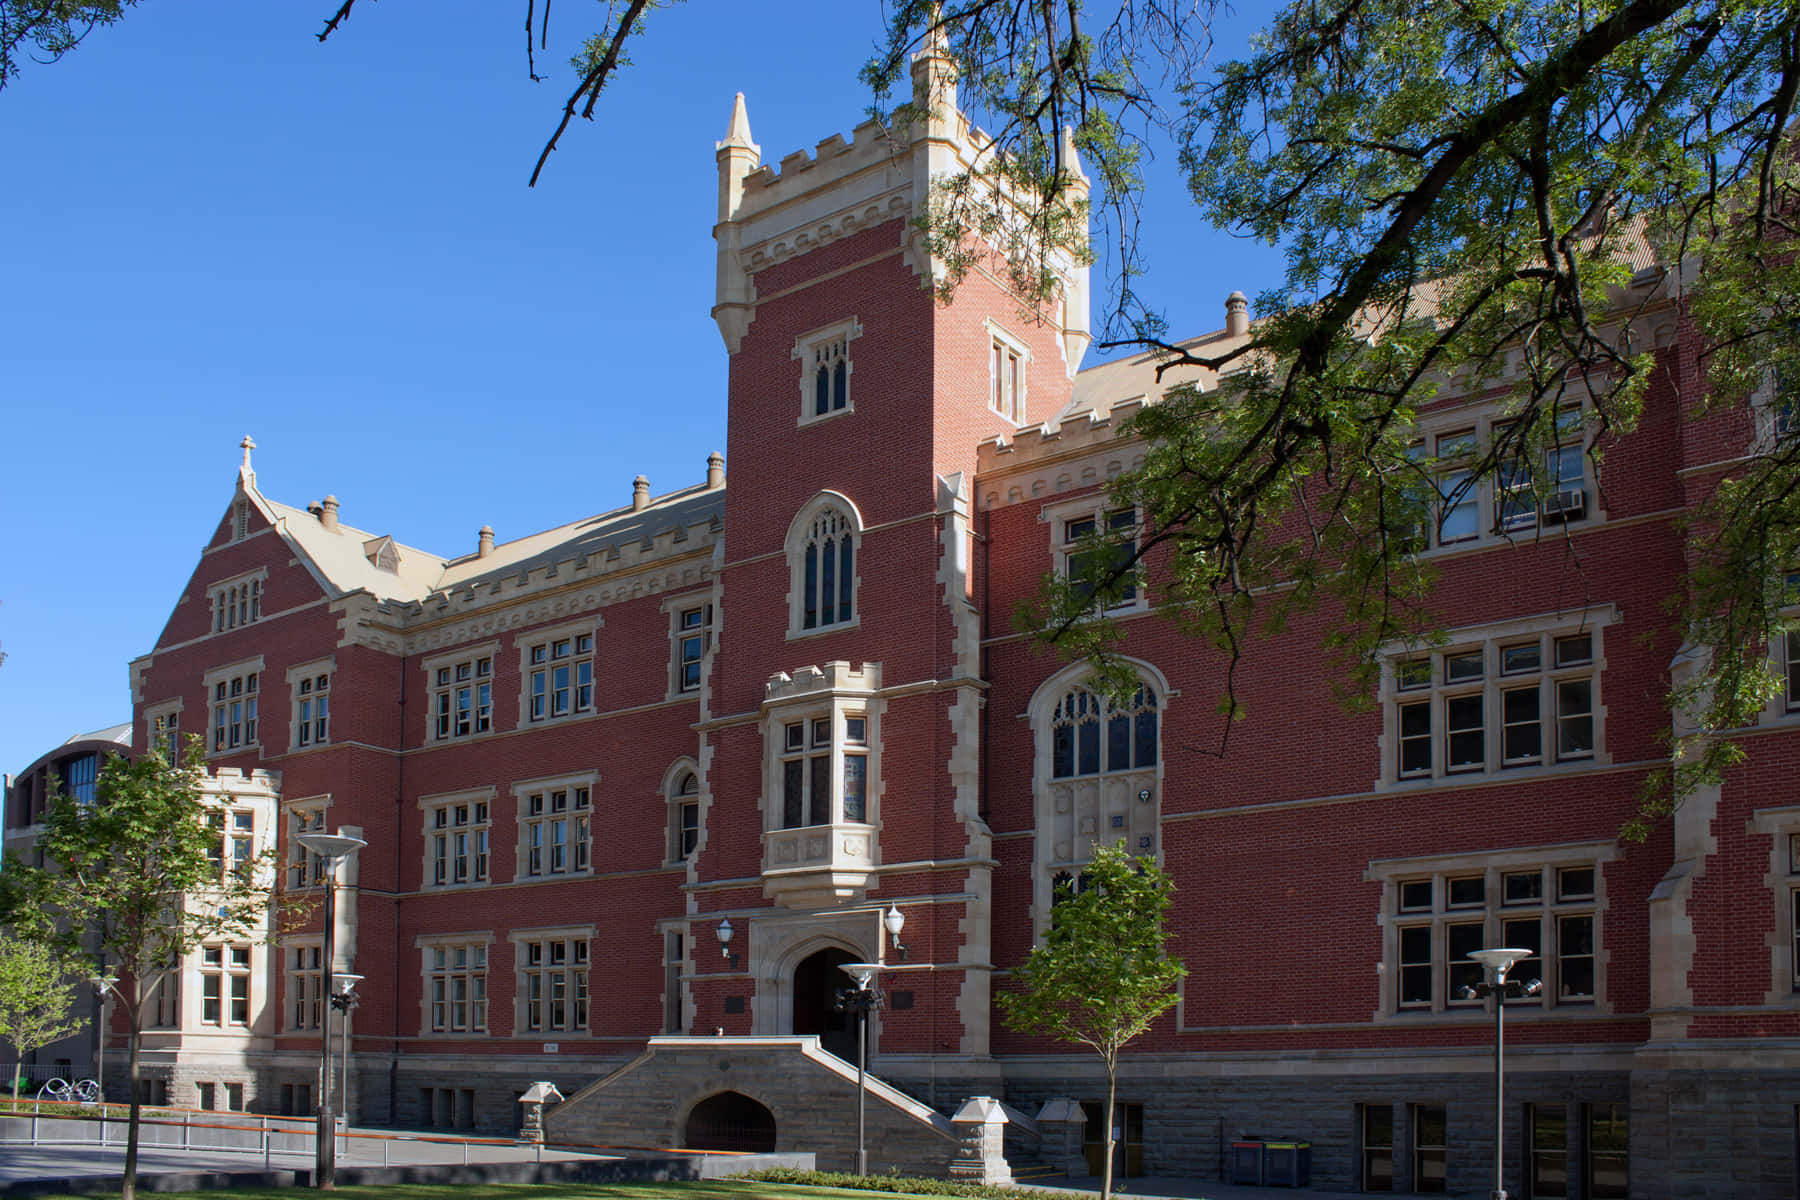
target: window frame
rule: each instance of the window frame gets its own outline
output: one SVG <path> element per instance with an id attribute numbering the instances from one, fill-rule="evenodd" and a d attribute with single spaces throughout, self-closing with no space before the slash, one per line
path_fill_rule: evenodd
<path id="1" fill-rule="evenodd" d="M 708 665 L 713 645 L 713 632 L 717 598 L 712 588 L 699 591 L 692 591 L 665 599 L 662 606 L 669 622 L 670 660 L 666 699 L 673 700 L 699 696 L 708 676 Z M 687 656 L 687 640 L 698 637 L 701 643 L 698 656 L 691 659 Z M 684 624 L 688 614 L 699 612 L 701 624 Z M 688 684 L 686 668 L 691 664 L 695 668 L 693 684 Z"/>
<path id="2" fill-rule="evenodd" d="M 330 804 L 330 794 L 298 798 L 282 803 L 282 828 L 286 851 L 282 865 L 283 890 L 296 891 L 323 887 L 326 878 L 325 860 L 299 842 L 299 834 L 325 832 L 327 811 Z"/>
<path id="3" fill-rule="evenodd" d="M 172 764 L 178 762 L 183 748 L 181 718 L 184 708 L 183 699 L 178 697 L 145 707 L 144 712 L 146 746 L 161 753 L 165 759 Z M 211 708 L 209 688 L 207 713 L 210 717 Z"/>
<path id="4" fill-rule="evenodd" d="M 335 678 L 335 658 L 329 657 L 291 667 L 285 673 L 289 694 L 289 753 L 330 744 L 330 694 Z"/>
<path id="5" fill-rule="evenodd" d="M 593 874 L 594 801 L 600 776 L 597 771 L 586 771 L 516 782 L 510 787 L 516 803 L 516 843 L 515 882 L 541 882 Z M 564 841 L 545 840 L 533 844 L 533 830 L 553 831 L 558 823 L 565 824 Z M 562 848 L 562 866 L 555 865 L 556 849 Z M 533 851 L 546 851 L 539 855 L 534 867 Z M 557 796 L 563 797 L 559 808 Z"/>
<path id="6" fill-rule="evenodd" d="M 490 1036 L 492 994 L 489 985 L 492 969 L 493 931 L 470 931 L 419 936 L 414 945 L 421 950 L 420 1036 L 438 1038 L 484 1038 Z M 460 979 L 467 988 L 461 1000 L 455 998 L 454 985 Z M 462 1028 L 456 1027 L 455 1015 L 457 1005 L 464 1005 Z M 452 957 L 458 949 L 467 956 L 460 965 Z"/>
<path id="7" fill-rule="evenodd" d="M 268 575 L 267 567 L 263 566 L 210 584 L 207 590 L 210 605 L 209 620 L 209 635 L 219 635 L 257 623 L 263 619 L 264 593 Z"/>
<path id="8" fill-rule="evenodd" d="M 989 341 L 987 405 L 989 410 L 1016 427 L 1026 425 L 1029 371 L 1033 355 L 1028 344 L 990 318 L 983 322 Z"/>
<path id="9" fill-rule="evenodd" d="M 207 758 L 215 758 L 261 751 L 260 699 L 262 692 L 261 682 L 266 673 L 263 656 L 259 656 L 214 668 L 203 675 L 203 686 L 207 701 L 208 724 L 206 738 Z"/>
<path id="10" fill-rule="evenodd" d="M 1450 927 L 1478 926 L 1480 947 L 1519 943 L 1517 933 L 1529 921 L 1537 924 L 1535 949 L 1544 990 L 1537 996 L 1507 999 L 1507 1009 L 1528 1013 L 1611 1012 L 1606 986 L 1607 948 L 1602 936 L 1607 908 L 1604 867 L 1619 855 L 1614 841 L 1517 848 L 1483 854 L 1384 860 L 1371 863 L 1364 880 L 1379 883 L 1384 952 L 1378 1023 L 1468 1014 L 1468 1019 L 1484 1019 L 1486 1000 L 1455 997 L 1457 985 L 1482 979 L 1480 965 L 1452 955 Z M 1481 880 L 1482 898 L 1479 903 L 1453 901 L 1450 880 Z M 1406 957 L 1407 930 L 1429 930 L 1429 961 Z M 1429 965 L 1428 999 L 1410 999 L 1405 972 Z M 1509 898 L 1507 880 L 1536 872 L 1540 883 L 1535 895 Z M 1406 902 L 1408 886 L 1431 880 L 1431 907 Z M 1569 949 L 1564 922 L 1587 921 L 1586 945 Z M 1574 893 L 1561 886 L 1566 875 L 1590 870 L 1589 891 Z M 1589 976 L 1589 992 L 1563 995 L 1564 987 L 1584 970 Z M 1515 966 L 1509 976 L 1522 982 L 1531 977 Z"/>
<path id="11" fill-rule="evenodd" d="M 205 943 L 196 950 L 200 990 L 200 1025 L 207 1028 L 228 1029 L 248 1028 L 254 1023 L 253 956 L 250 943 L 226 940 Z M 208 1015 L 208 1004 L 213 1005 L 212 1016 Z"/>
<path id="12" fill-rule="evenodd" d="M 599 709 L 595 677 L 596 649 L 601 622 L 595 617 L 519 634 L 514 639 L 519 661 L 519 688 L 518 728 L 541 727 L 593 715 Z M 559 669 L 568 672 L 561 687 L 557 687 L 555 673 Z M 563 711 L 557 711 L 557 694 L 564 693 Z"/>
<path id="13" fill-rule="evenodd" d="M 1604 519 L 1591 456 L 1597 430 L 1586 403 L 1557 405 L 1558 445 L 1554 448 L 1530 451 L 1555 457 L 1554 478 L 1561 485 L 1568 460 L 1581 464 L 1578 488 L 1557 487 L 1552 498 L 1542 496 L 1540 484 L 1551 476 L 1550 458 L 1546 456 L 1543 480 L 1533 473 L 1520 477 L 1508 472 L 1520 462 L 1515 458 L 1495 465 L 1495 470 L 1480 478 L 1473 478 L 1471 467 L 1490 454 L 1497 438 L 1504 437 L 1515 421 L 1492 402 L 1454 407 L 1419 421 L 1414 447 L 1407 456 L 1415 465 L 1428 512 L 1411 553 L 1427 555 L 1509 543 L 1568 525 L 1587 525 Z M 1531 516 L 1507 513 L 1508 496 L 1531 495 Z M 1453 514 L 1458 515 L 1457 533 L 1445 536 Z M 1577 443 L 1565 445 L 1564 434 L 1579 431 Z M 1571 491 L 1580 493 L 1578 502 L 1564 501 Z"/>
<path id="14" fill-rule="evenodd" d="M 854 354 L 850 344 L 863 334 L 858 318 L 851 316 L 796 336 L 791 358 L 800 363 L 799 376 L 800 408 L 796 426 L 802 428 L 854 413 Z M 821 354 L 838 356 L 829 368 L 834 378 L 829 385 L 832 392 L 825 413 L 818 412 L 818 370 L 825 365 L 820 359 Z"/>
<path id="15" fill-rule="evenodd" d="M 496 789 L 488 787 L 453 792 L 422 795 L 415 801 L 421 815 L 422 850 L 420 891 L 431 891 L 478 886 L 493 882 L 492 828 Z M 459 853 L 453 839 L 460 830 L 470 839 Z M 457 878 L 456 862 L 467 859 L 462 878 Z M 458 824 L 456 817 L 458 808 L 466 810 L 467 819 Z M 441 861 L 446 864 L 441 881 L 436 865 Z M 441 841 L 445 848 L 441 855 L 437 850 Z"/>
<path id="16" fill-rule="evenodd" d="M 1090 539 L 1094 532 L 1103 529 L 1110 534 L 1128 528 L 1132 531 L 1128 543 L 1134 546 L 1143 532 L 1142 512 L 1136 507 L 1114 503 L 1104 492 L 1095 492 L 1081 499 L 1045 506 L 1039 518 L 1050 526 L 1052 567 L 1056 577 L 1076 587 L 1077 582 L 1072 574 L 1082 560 L 1101 553 L 1117 556 L 1126 552 L 1127 542 L 1107 543 L 1098 548 Z M 1148 582 L 1144 566 L 1140 560 L 1134 581 L 1126 586 L 1125 593 L 1118 603 L 1101 608 L 1096 604 L 1092 610 L 1097 616 L 1114 617 L 1147 611 L 1149 607 Z M 1073 533 L 1071 527 L 1089 521 L 1093 528 L 1085 533 Z"/>
<path id="17" fill-rule="evenodd" d="M 686 865 L 698 851 L 703 825 L 701 809 L 701 783 L 698 768 L 692 759 L 685 756 L 675 762 L 665 774 L 661 791 L 668 809 L 668 829 L 665 864 L 672 866 Z M 692 782 L 692 791 L 684 790 L 684 782 Z M 686 836 L 691 830 L 692 836 L 691 846 Z M 691 826 L 686 818 L 691 810 Z"/>
<path id="18" fill-rule="evenodd" d="M 789 640 L 826 635 L 860 627 L 862 619 L 861 579 L 863 570 L 866 526 L 857 507 L 842 493 L 826 491 L 818 493 L 799 510 L 790 526 L 785 546 L 789 567 Z M 841 612 L 848 591 L 849 616 L 834 616 L 830 622 L 819 621 L 824 606 L 815 604 L 814 624 L 806 624 L 808 600 L 815 588 L 808 586 L 807 551 L 819 543 L 817 525 L 829 513 L 835 513 L 843 524 L 841 529 L 830 531 L 825 540 L 835 556 L 828 581 L 821 551 L 813 575 L 820 595 L 827 586 L 835 595 L 834 612 Z M 847 542 L 851 560 L 847 580 L 836 548 L 840 540 Z"/>
<path id="19" fill-rule="evenodd" d="M 514 929 L 508 935 L 514 951 L 514 1035 L 530 1038 L 545 1035 L 591 1033 L 592 998 L 591 987 L 591 949 L 598 932 L 593 925 Z M 560 1001 L 554 984 L 562 983 Z M 534 994 L 532 980 L 540 981 Z M 554 1006 L 562 1004 L 560 1016 Z M 560 948 L 560 962 L 555 953 Z"/>
<path id="20" fill-rule="evenodd" d="M 325 971 L 323 965 L 323 935 L 302 935 L 281 940 L 282 971 L 287 1001 L 283 1008 L 282 1029 L 290 1033 L 317 1032 L 322 1028 L 325 999 Z"/>
<path id="21" fill-rule="evenodd" d="M 497 732 L 495 693 L 500 647 L 498 639 L 482 643 L 463 647 L 424 659 L 421 663 L 427 700 L 424 710 L 423 744 L 427 746 L 467 741 Z M 469 730 L 457 732 L 457 697 L 466 682 L 471 693 Z M 484 683 L 487 689 L 486 717 L 481 717 L 480 690 Z M 471 669 L 466 680 L 457 673 L 465 665 Z M 484 676 L 479 666 L 484 662 L 488 665 Z"/>
<path id="22" fill-rule="evenodd" d="M 1484 781 L 1527 772 L 1588 769 L 1611 764 L 1605 736 L 1605 707 L 1601 683 L 1605 672 L 1604 631 L 1618 620 L 1616 608 L 1605 606 L 1569 617 L 1554 613 L 1449 631 L 1434 646 L 1391 644 L 1383 648 L 1379 694 L 1383 715 L 1376 788 L 1449 786 L 1461 781 Z M 1536 752 L 1512 753 L 1512 732 L 1528 725 L 1536 726 Z M 1535 645 L 1538 662 L 1534 668 L 1507 670 L 1507 654 Z M 1469 739 L 1479 733 L 1480 761 L 1457 757 L 1456 736 Z M 1563 750 L 1565 728 L 1585 724 L 1587 747 Z M 1520 720 L 1510 697 L 1535 692 L 1530 722 Z M 1480 724 L 1451 725 L 1455 717 L 1466 718 L 1471 700 L 1478 705 Z M 1585 659 L 1564 660 L 1562 651 L 1586 638 Z M 1585 709 L 1570 706 L 1571 688 L 1585 687 Z M 1461 664 L 1472 664 L 1461 677 L 1451 677 Z M 1421 767 L 1421 747 L 1428 761 Z"/>

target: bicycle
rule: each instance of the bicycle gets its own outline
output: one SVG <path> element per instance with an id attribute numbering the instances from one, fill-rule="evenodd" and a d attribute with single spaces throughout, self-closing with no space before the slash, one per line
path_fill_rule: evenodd
<path id="1" fill-rule="evenodd" d="M 40 1089 L 37 1099 L 88 1105 L 97 1103 L 100 1098 L 99 1084 L 93 1079 L 67 1081 L 60 1078 L 52 1078 Z"/>

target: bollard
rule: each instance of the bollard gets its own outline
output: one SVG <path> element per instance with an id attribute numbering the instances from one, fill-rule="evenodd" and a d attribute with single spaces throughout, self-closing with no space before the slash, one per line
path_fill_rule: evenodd
<path id="1" fill-rule="evenodd" d="M 260 1120 L 261 1137 L 265 1168 L 265 1172 L 271 1168 L 271 1142 L 269 1124 L 267 1116 L 263 1116 Z"/>
<path id="2" fill-rule="evenodd" d="M 188 1110 L 183 1110 L 182 1140 L 181 1147 L 185 1150 L 190 1148 L 192 1112 Z"/>
<path id="3" fill-rule="evenodd" d="M 466 1166 L 470 1165 L 470 1143 L 466 1140 L 462 1143 L 464 1153 L 463 1157 L 464 1161 L 462 1165 Z"/>

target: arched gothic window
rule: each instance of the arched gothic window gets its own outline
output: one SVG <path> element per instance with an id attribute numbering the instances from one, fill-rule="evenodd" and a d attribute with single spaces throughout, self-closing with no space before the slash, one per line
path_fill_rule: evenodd
<path id="1" fill-rule="evenodd" d="M 854 601 L 856 525 L 846 514 L 834 506 L 820 508 L 807 525 L 800 550 L 800 629 L 809 630 L 848 623 L 855 616 Z"/>
<path id="2" fill-rule="evenodd" d="M 1058 700 L 1050 719 L 1052 779 L 1067 779 L 1152 768 L 1157 764 L 1159 708 L 1155 692 L 1140 685 L 1129 704 L 1121 705 L 1085 687 L 1072 688 Z"/>

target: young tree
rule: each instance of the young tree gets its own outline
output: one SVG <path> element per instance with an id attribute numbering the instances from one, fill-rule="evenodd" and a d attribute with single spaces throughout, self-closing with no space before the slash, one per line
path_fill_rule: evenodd
<path id="1" fill-rule="evenodd" d="M 13 1095 L 18 1095 L 24 1057 L 38 1049 L 77 1032 L 84 1022 L 72 1013 L 77 983 L 67 960 L 51 946 L 40 940 L 4 933 L 0 935 L 0 1039 L 13 1047 L 18 1060 L 12 1084 Z"/>
<path id="2" fill-rule="evenodd" d="M 1167 954 L 1164 918 L 1174 891 L 1173 879 L 1150 858 L 1135 859 L 1121 846 L 1099 848 L 1077 882 L 1059 883 L 1047 932 L 1014 974 L 1016 989 L 1000 993 L 996 999 L 1005 1022 L 1015 1029 L 1090 1046 L 1103 1060 L 1107 1081 L 1104 1120 L 1103 1200 L 1112 1193 L 1116 1076 L 1119 1053 L 1126 1044 L 1148 1030 L 1153 1019 L 1176 1003 L 1176 986 L 1186 972 L 1180 960 Z"/>
<path id="3" fill-rule="evenodd" d="M 14 917 L 32 913 L 43 935 L 59 939 L 73 954 L 88 953 L 94 968 L 117 972 L 115 995 L 128 1023 L 129 1123 L 122 1198 L 134 1200 L 142 1091 L 139 1053 L 146 1012 L 158 988 L 180 968 L 185 957 L 207 941 L 259 939 L 269 927 L 273 875 L 268 853 L 237 864 L 225 856 L 219 810 L 206 802 L 200 738 L 191 734 L 181 763 L 170 763 L 154 751 L 132 762 L 113 755 L 102 766 L 91 805 L 62 794 L 51 797 L 37 842 L 47 865 L 40 870 L 9 856 L 0 877 L 23 903 L 13 906 Z"/>

